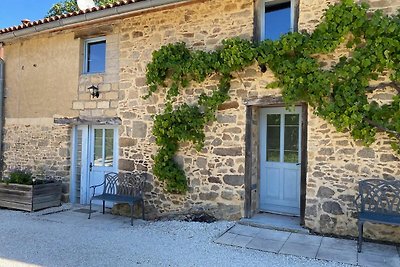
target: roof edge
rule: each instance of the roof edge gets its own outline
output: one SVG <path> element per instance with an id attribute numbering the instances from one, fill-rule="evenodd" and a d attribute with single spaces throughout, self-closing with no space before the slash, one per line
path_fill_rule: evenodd
<path id="1" fill-rule="evenodd" d="M 105 19 L 109 18 L 113 18 L 126 15 L 130 13 L 134 13 L 165 6 L 181 3 L 191 2 L 193 0 L 148 0 L 146 1 L 142 1 L 130 3 L 125 5 L 113 6 L 109 8 L 81 14 L 75 16 L 65 17 L 59 19 L 36 25 L 0 34 L 0 42 L 6 42 L 17 38 L 30 36 L 52 30 L 60 29 L 82 23 Z"/>

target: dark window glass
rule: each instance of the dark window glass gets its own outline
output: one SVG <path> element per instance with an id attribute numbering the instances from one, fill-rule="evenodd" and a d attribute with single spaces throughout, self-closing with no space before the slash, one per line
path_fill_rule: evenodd
<path id="1" fill-rule="evenodd" d="M 266 6 L 265 11 L 265 39 L 277 40 L 282 35 L 287 33 L 291 31 L 291 6 L 290 2 L 286 2 L 288 3 L 284 3 L 270 6 Z"/>
<path id="2" fill-rule="evenodd" d="M 272 162 L 280 162 L 280 135 L 281 115 L 279 114 L 268 114 L 267 117 L 267 153 L 266 158 L 267 156 L 267 161 Z"/>
<path id="3" fill-rule="evenodd" d="M 105 71 L 105 67 L 106 47 L 106 41 L 99 41 L 97 42 L 92 42 L 87 44 L 87 57 L 86 72 L 89 73 L 100 73 Z"/>
<path id="4" fill-rule="evenodd" d="M 297 114 L 287 114 L 286 116 L 285 114 L 284 145 L 284 162 L 291 163 L 298 163 L 299 161 L 298 157 L 299 153 L 299 115 Z"/>

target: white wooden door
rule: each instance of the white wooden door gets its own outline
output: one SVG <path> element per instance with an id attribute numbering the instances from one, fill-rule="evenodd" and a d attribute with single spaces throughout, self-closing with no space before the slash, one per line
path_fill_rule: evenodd
<path id="1" fill-rule="evenodd" d="M 301 107 L 296 107 L 289 111 L 284 108 L 269 108 L 261 109 L 260 116 L 260 211 L 274 212 L 283 214 L 300 215 L 300 194 L 301 144 Z"/>
<path id="2" fill-rule="evenodd" d="M 90 189 L 90 186 L 101 184 L 104 180 L 105 173 L 112 172 L 118 172 L 118 128 L 111 126 L 79 126 L 74 130 L 73 143 L 73 159 L 71 195 L 72 203 L 88 204 L 93 193 L 93 189 Z M 101 193 L 103 189 L 102 187 L 96 188 L 96 193 Z M 94 203 L 95 204 L 102 204 L 100 203 Z"/>

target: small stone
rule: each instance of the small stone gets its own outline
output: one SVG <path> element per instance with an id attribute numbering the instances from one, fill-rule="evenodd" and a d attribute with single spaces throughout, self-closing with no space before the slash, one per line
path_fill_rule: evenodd
<path id="1" fill-rule="evenodd" d="M 138 143 L 137 142 L 135 139 L 129 138 L 121 138 L 120 137 L 119 142 L 120 147 L 129 147 L 134 146 Z"/>
<path id="2" fill-rule="evenodd" d="M 320 178 L 325 176 L 325 173 L 318 171 L 316 171 L 312 173 L 312 176 L 316 178 Z"/>
<path id="3" fill-rule="evenodd" d="M 133 31 L 131 35 L 132 35 L 132 38 L 142 37 L 144 35 L 143 32 L 137 31 Z"/>
<path id="4" fill-rule="evenodd" d="M 355 164 L 349 163 L 344 166 L 345 168 L 346 169 L 354 172 L 358 172 L 359 168 L 359 166 Z"/>
<path id="5" fill-rule="evenodd" d="M 233 192 L 231 191 L 223 191 L 221 194 L 221 198 L 228 200 L 232 200 L 233 198 Z"/>
<path id="6" fill-rule="evenodd" d="M 336 193 L 333 190 L 327 187 L 323 186 L 322 186 L 318 189 L 317 196 L 317 197 L 324 198 L 330 198 Z"/>
<path id="7" fill-rule="evenodd" d="M 131 160 L 121 159 L 120 158 L 118 165 L 119 169 L 122 170 L 127 171 L 131 171 L 135 170 L 135 162 Z"/>
<path id="8" fill-rule="evenodd" d="M 135 81 L 136 85 L 136 86 L 140 87 L 145 86 L 147 85 L 146 80 L 146 78 L 144 77 L 139 77 L 138 79 L 137 77 Z"/>
<path id="9" fill-rule="evenodd" d="M 218 110 L 223 111 L 221 110 L 235 109 L 239 107 L 239 103 L 236 101 L 230 101 L 232 102 L 228 102 L 221 104 L 222 105 L 218 106 Z"/>
<path id="10" fill-rule="evenodd" d="M 222 144 L 222 140 L 219 138 L 217 138 L 213 140 L 211 144 L 211 145 L 216 146 L 218 146 Z"/>
<path id="11" fill-rule="evenodd" d="M 214 200 L 218 197 L 218 193 L 214 192 L 209 192 L 205 193 L 200 193 L 199 196 L 200 200 Z"/>
<path id="12" fill-rule="evenodd" d="M 331 232 L 331 230 L 335 227 L 337 223 L 337 219 L 335 218 L 333 218 L 326 214 L 322 214 L 320 217 L 320 222 L 321 232 Z"/>
<path id="13" fill-rule="evenodd" d="M 328 201 L 324 203 L 323 202 L 322 209 L 326 212 L 335 215 L 340 215 L 344 214 L 342 209 L 340 205 L 336 202 L 332 201 Z"/>
<path id="14" fill-rule="evenodd" d="M 220 123 L 236 123 L 236 116 L 234 115 L 224 115 L 218 114 L 217 117 L 217 122 Z"/>
<path id="15" fill-rule="evenodd" d="M 334 151 L 333 148 L 323 148 L 319 150 L 319 154 L 321 155 L 325 155 L 330 156 L 328 155 L 333 155 Z"/>
<path id="16" fill-rule="evenodd" d="M 357 155 L 358 156 L 362 158 L 375 158 L 375 153 L 373 149 L 369 148 L 364 148 L 358 152 Z"/>
<path id="17" fill-rule="evenodd" d="M 231 147 L 227 148 L 214 148 L 213 152 L 215 153 L 213 154 L 224 156 L 242 156 L 242 147 Z"/>
<path id="18" fill-rule="evenodd" d="M 315 205 L 311 205 L 313 206 L 307 206 L 305 210 L 305 215 L 308 216 L 313 216 L 313 217 L 317 216 L 317 206 Z"/>
<path id="19" fill-rule="evenodd" d="M 355 196 L 353 195 L 340 195 L 338 198 L 343 201 L 353 203 L 354 199 L 355 201 Z"/>
<path id="20" fill-rule="evenodd" d="M 244 184 L 244 176 L 242 175 L 224 175 L 223 179 L 226 184 L 233 186 L 240 186 Z"/>
<path id="21" fill-rule="evenodd" d="M 197 179 L 192 179 L 191 182 L 191 186 L 197 187 L 195 186 L 200 186 L 200 179 L 196 178 Z"/>
<path id="22" fill-rule="evenodd" d="M 145 138 L 147 134 L 147 124 L 141 121 L 133 121 L 132 124 L 132 136 L 138 138 Z"/>
<path id="23" fill-rule="evenodd" d="M 347 155 L 351 155 L 355 153 L 355 149 L 349 148 L 346 148 L 338 150 L 338 153 Z"/>
<path id="24" fill-rule="evenodd" d="M 207 165 L 207 160 L 208 159 L 204 158 L 199 157 L 198 159 L 197 157 L 196 164 L 199 168 L 205 169 Z"/>
<path id="25" fill-rule="evenodd" d="M 218 191 L 219 190 L 219 186 L 215 185 L 214 184 L 211 188 L 211 191 Z"/>
<path id="26" fill-rule="evenodd" d="M 241 128 L 237 127 L 232 127 L 230 128 L 225 128 L 224 131 L 225 133 L 229 133 L 240 134 L 242 132 Z"/>
<path id="27" fill-rule="evenodd" d="M 211 176 L 213 177 L 209 177 L 208 180 L 209 183 L 214 183 L 221 184 L 222 183 L 220 179 L 221 178 L 215 177 Z"/>
<path id="28" fill-rule="evenodd" d="M 226 161 L 226 165 L 232 167 L 234 166 L 234 162 L 233 159 L 227 159 Z"/>
<path id="29" fill-rule="evenodd" d="M 399 159 L 394 156 L 395 155 L 389 154 L 382 154 L 380 158 L 380 161 L 383 162 L 398 161 Z"/>

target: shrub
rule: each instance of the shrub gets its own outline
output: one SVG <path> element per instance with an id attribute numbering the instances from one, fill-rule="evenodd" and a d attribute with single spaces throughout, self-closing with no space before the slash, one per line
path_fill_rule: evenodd
<path id="1" fill-rule="evenodd" d="M 10 173 L 10 175 L 9 179 L 5 182 L 10 183 L 21 184 L 28 185 L 32 185 L 33 183 L 32 173 L 26 170 L 15 170 Z"/>

